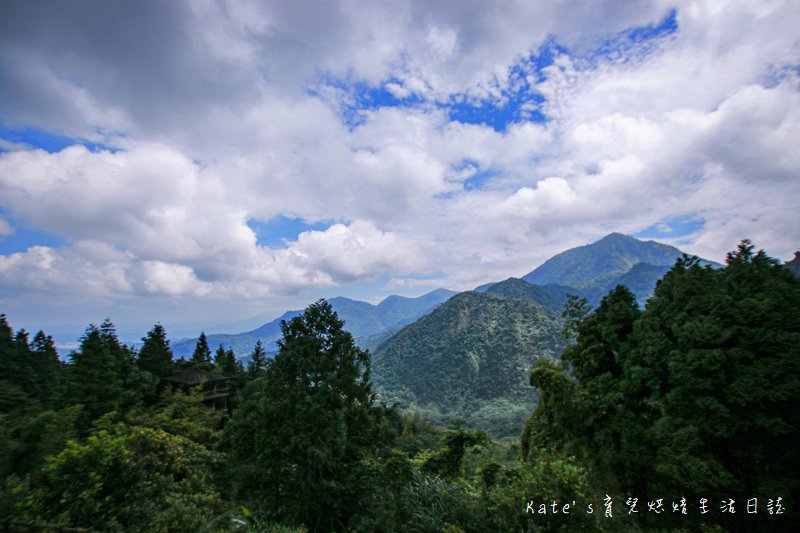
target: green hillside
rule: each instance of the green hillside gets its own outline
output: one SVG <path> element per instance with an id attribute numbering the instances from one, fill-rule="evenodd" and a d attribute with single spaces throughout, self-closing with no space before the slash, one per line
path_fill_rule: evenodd
<path id="1" fill-rule="evenodd" d="M 486 293 L 507 298 L 518 298 L 531 299 L 547 308 L 560 313 L 566 301 L 568 294 L 575 294 L 579 296 L 585 296 L 584 291 L 570 287 L 552 284 L 548 285 L 533 285 L 519 278 L 510 278 L 506 280 L 492 285 L 485 290 Z"/>
<path id="2" fill-rule="evenodd" d="M 455 296 L 429 314 L 403 329 L 375 349 L 373 357 L 373 377 L 382 397 L 389 402 L 396 402 L 405 407 L 416 407 L 437 418 L 462 417 L 474 425 L 501 434 L 512 434 L 518 431 L 536 398 L 528 383 L 528 376 L 534 362 L 540 358 L 555 359 L 563 346 L 559 336 L 561 324 L 557 313 L 529 299 L 504 297 L 492 294 L 470 291 Z"/>

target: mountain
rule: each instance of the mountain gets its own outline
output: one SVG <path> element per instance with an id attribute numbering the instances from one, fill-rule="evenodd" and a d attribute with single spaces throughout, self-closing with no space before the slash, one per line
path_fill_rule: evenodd
<path id="1" fill-rule="evenodd" d="M 570 249 L 556 255 L 531 272 L 521 278 L 527 282 L 541 285 L 556 284 L 585 289 L 591 289 L 627 272 L 637 264 L 642 262 L 657 266 L 672 266 L 677 258 L 682 257 L 682 252 L 674 247 L 652 241 L 641 241 L 629 236 L 613 233 L 594 243 Z"/>
<path id="2" fill-rule="evenodd" d="M 557 284 L 582 290 L 585 297 L 594 305 L 598 304 L 601 298 L 618 284 L 628 285 L 641 305 L 651 296 L 656 283 L 684 253 L 675 247 L 651 241 L 641 241 L 632 237 L 618 233 L 612 233 L 594 243 L 570 249 L 556 255 L 521 278 L 529 283 L 537 285 Z M 715 263 L 704 260 L 700 263 L 720 266 Z"/>
<path id="3" fill-rule="evenodd" d="M 528 380 L 530 369 L 537 358 L 554 358 L 564 345 L 560 337 L 561 323 L 556 311 L 527 298 L 508 298 L 498 294 L 470 291 L 454 296 L 431 312 L 402 329 L 375 349 L 372 364 L 372 376 L 380 395 L 385 401 L 422 410 L 434 419 L 442 422 L 451 417 L 464 417 L 471 424 L 491 430 L 497 434 L 514 434 L 518 432 L 536 399 Z M 504 285 L 511 288 L 520 279 Z"/>
<path id="4" fill-rule="evenodd" d="M 391 295 L 376 305 L 343 297 L 336 297 L 329 300 L 333 308 L 345 323 L 345 327 L 355 338 L 360 347 L 370 348 L 385 338 L 385 333 L 412 322 L 457 293 L 444 289 L 437 289 L 419 297 L 413 298 Z M 276 319 L 250 331 L 236 334 L 216 334 L 206 335 L 212 351 L 220 344 L 232 349 L 241 358 L 246 357 L 252 350 L 256 342 L 260 339 L 267 352 L 277 352 L 277 341 L 281 338 L 280 321 L 288 320 L 303 313 L 299 311 L 288 311 Z M 197 338 L 179 340 L 172 345 L 174 356 L 186 358 L 192 356 Z"/>

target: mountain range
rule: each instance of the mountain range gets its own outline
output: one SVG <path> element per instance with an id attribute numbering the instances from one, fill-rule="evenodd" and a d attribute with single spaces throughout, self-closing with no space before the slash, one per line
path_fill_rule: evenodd
<path id="1" fill-rule="evenodd" d="M 683 255 L 682 251 L 674 247 L 653 241 L 643 241 L 618 233 L 613 233 L 591 244 L 570 249 L 554 256 L 532 271 L 520 278 L 531 285 L 545 286 L 554 285 L 567 288 L 569 293 L 585 297 L 593 305 L 597 305 L 605 294 L 619 284 L 627 286 L 635 294 L 640 305 L 643 305 L 652 294 L 656 282 L 674 265 L 675 261 Z M 495 284 L 487 283 L 475 289 L 484 293 Z M 722 265 L 701 259 L 701 263 L 718 267 Z"/>
<path id="2" fill-rule="evenodd" d="M 618 283 L 628 286 L 642 305 L 652 294 L 656 283 L 684 253 L 676 248 L 653 242 L 645 242 L 620 234 L 611 234 L 597 242 L 558 254 L 525 276 L 483 285 L 474 290 L 456 295 L 425 316 L 402 329 L 373 350 L 373 378 L 381 398 L 402 408 L 419 410 L 428 418 L 441 423 L 455 417 L 500 436 L 517 434 L 536 399 L 528 382 L 530 370 L 538 358 L 554 359 L 564 346 L 561 311 L 569 293 L 584 297 L 594 306 Z"/>
<path id="3" fill-rule="evenodd" d="M 555 359 L 563 347 L 561 311 L 569 293 L 584 297 L 594 306 L 618 283 L 628 286 L 642 306 L 652 294 L 657 282 L 683 254 L 678 248 L 651 241 L 642 241 L 616 232 L 591 244 L 571 249 L 556 255 L 522 277 L 486 284 L 461 294 L 441 288 L 417 298 L 390 296 L 376 305 L 341 297 L 328 300 L 362 348 L 369 348 L 372 354 L 372 377 L 379 396 L 385 402 L 420 411 L 429 419 L 443 424 L 451 417 L 465 418 L 470 425 L 488 430 L 497 435 L 516 435 L 537 399 L 528 382 L 530 369 L 539 358 Z M 280 322 L 298 315 L 303 311 L 291 311 L 251 331 L 230 335 L 207 335 L 212 350 L 220 343 L 234 350 L 240 358 L 245 358 L 259 339 L 268 352 L 275 352 L 281 335 Z M 186 339 L 173 344 L 173 350 L 178 357 L 190 357 L 197 339 Z M 716 263 L 702 262 L 717 267 Z"/>
<path id="4" fill-rule="evenodd" d="M 426 314 L 457 293 L 446 289 L 437 289 L 419 297 L 413 298 L 394 295 L 388 297 L 376 305 L 343 297 L 336 297 L 329 300 L 333 308 L 345 323 L 345 327 L 355 338 L 358 345 L 363 348 L 371 348 L 393 332 Z M 303 310 L 295 310 L 286 312 L 276 319 L 250 331 L 236 334 L 207 334 L 208 345 L 214 350 L 220 344 L 235 351 L 238 357 L 245 358 L 253 349 L 256 342 L 260 340 L 268 353 L 277 352 L 277 342 L 281 337 L 280 322 L 302 314 Z M 172 345 L 173 354 L 179 358 L 190 358 L 197 342 L 196 338 L 176 340 Z"/>
<path id="5" fill-rule="evenodd" d="M 683 253 L 677 248 L 652 241 L 643 241 L 617 233 L 613 233 L 592 244 L 570 249 L 556 255 L 520 278 L 514 278 L 501 282 L 488 283 L 476 288 L 476 292 L 489 292 L 508 297 L 524 297 L 545 305 L 561 308 L 568 293 L 586 297 L 590 304 L 597 305 L 602 297 L 617 284 L 628 285 L 642 306 L 652 293 L 656 283 Z M 373 350 L 389 339 L 403 327 L 426 315 L 457 293 L 446 289 L 438 289 L 416 298 L 391 295 L 376 305 L 344 297 L 336 297 L 329 300 L 361 348 Z M 277 352 L 277 340 L 281 338 L 280 322 L 301 314 L 302 310 L 292 310 L 253 330 L 235 334 L 212 334 L 206 336 L 212 349 L 221 344 L 234 350 L 238 357 L 246 358 L 257 341 L 261 341 L 268 353 Z M 176 357 L 189 358 L 195 349 L 196 337 L 174 341 L 172 348 Z"/>

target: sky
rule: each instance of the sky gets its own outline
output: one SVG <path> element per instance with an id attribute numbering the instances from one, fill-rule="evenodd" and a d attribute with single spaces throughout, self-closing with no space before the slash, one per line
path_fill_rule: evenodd
<path id="1" fill-rule="evenodd" d="M 135 340 L 160 321 L 172 336 L 241 331 L 321 298 L 342 295 L 376 303 L 389 294 L 416 296 L 439 287 L 465 291 L 483 283 L 526 274 L 554 254 L 616 232 L 672 244 L 689 253 L 720 262 L 745 237 L 777 259 L 789 260 L 800 246 L 797 200 L 800 192 L 800 3 L 793 1 L 424 1 L 47 1 L 8 0 L 0 3 L 0 308 L 13 326 L 75 339 L 87 325 L 110 317 L 124 336 Z"/>

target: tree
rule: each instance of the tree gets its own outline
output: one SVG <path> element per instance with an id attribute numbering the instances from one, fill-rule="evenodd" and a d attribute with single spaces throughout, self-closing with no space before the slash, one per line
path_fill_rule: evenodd
<path id="1" fill-rule="evenodd" d="M 141 402 L 145 397 L 152 397 L 156 384 L 155 378 L 147 372 L 140 371 L 135 364 L 135 351 L 119 342 L 114 326 L 107 318 L 100 327 L 90 325 L 81 339 L 80 349 L 70 355 L 72 362 L 68 369 L 68 398 L 71 404 L 84 404 L 86 419 L 82 422 L 87 423 L 108 412 L 127 409 Z"/>
<path id="2" fill-rule="evenodd" d="M 620 437 L 628 421 L 629 407 L 624 401 L 622 376 L 635 321 L 641 313 L 634 296 L 627 287 L 619 285 L 604 297 L 597 309 L 572 326 L 578 335 L 575 343 L 563 350 L 561 367 L 547 361 L 540 361 L 531 373 L 531 384 L 541 390 L 540 401 L 522 437 L 523 453 L 529 449 L 556 445 L 569 454 L 575 454 L 586 461 L 595 461 L 596 473 L 604 485 L 611 488 L 617 483 L 621 472 L 631 472 L 630 467 L 623 469 L 620 463 L 626 459 L 623 449 L 629 443 Z M 626 457 L 628 465 L 636 462 L 636 456 Z M 603 460 L 598 461 L 599 455 L 603 455 Z"/>
<path id="3" fill-rule="evenodd" d="M 53 339 L 40 330 L 35 336 L 30 346 L 30 351 L 36 382 L 36 394 L 46 404 L 55 405 L 61 390 L 62 366 Z"/>
<path id="4" fill-rule="evenodd" d="M 236 360 L 234 352 L 231 350 L 226 350 L 224 346 L 220 344 L 214 354 L 214 363 L 216 371 L 227 376 L 234 371 Z"/>
<path id="5" fill-rule="evenodd" d="M 577 342 L 563 352 L 561 365 L 541 365 L 532 372 L 531 383 L 541 389 L 541 401 L 523 432 L 523 449 L 551 442 L 591 465 L 602 486 L 628 494 L 681 494 L 690 499 L 712 494 L 757 498 L 759 503 L 781 495 L 786 502 L 800 499 L 800 484 L 795 473 L 800 470 L 800 412 L 796 407 L 800 389 L 800 280 L 763 251 L 755 252 L 751 242 L 743 240 L 736 251 L 728 254 L 726 268 L 716 269 L 701 265 L 696 257 L 682 257 L 658 284 L 644 311 L 640 313 L 631 297 L 618 288 L 607 296 L 598 309 L 579 323 Z M 725 529 L 771 529 L 775 526 L 766 515 L 743 524 L 726 515 L 719 519 Z M 781 523 L 789 530 L 798 530 L 799 522 L 788 517 Z M 665 517 L 657 527 L 686 526 Z M 648 515 L 638 517 L 648 525 Z"/>
<path id="6" fill-rule="evenodd" d="M 160 324 L 156 324 L 142 339 L 143 343 L 139 351 L 137 362 L 139 369 L 146 371 L 161 379 L 173 373 L 174 369 L 173 356 L 164 327 Z"/>
<path id="7" fill-rule="evenodd" d="M 800 482 L 794 472 L 800 470 L 800 414 L 796 406 L 800 388 L 800 280 L 763 251 L 755 252 L 752 243 L 746 240 L 727 256 L 727 268 L 716 270 L 700 266 L 695 258 L 682 259 L 658 286 L 653 300 L 637 325 L 636 338 L 638 357 L 630 362 L 633 386 L 646 395 L 655 456 L 660 458 L 657 470 L 651 473 L 650 484 L 656 489 L 685 486 L 696 492 L 714 491 L 764 496 L 779 491 L 796 499 L 800 493 Z"/>
<path id="8" fill-rule="evenodd" d="M 0 378 L 5 379 L 14 368 L 12 351 L 14 346 L 13 343 L 13 331 L 8 322 L 6 314 L 0 314 Z"/>
<path id="9" fill-rule="evenodd" d="M 198 530 L 206 527 L 223 509 L 221 498 L 211 483 L 211 471 L 221 458 L 217 454 L 186 438 L 157 429 L 119 424 L 110 430 L 102 430 L 88 437 L 85 442 L 69 441 L 65 449 L 48 461 L 27 499 L 27 507 L 32 518 L 67 526 L 104 530 L 167 531 Z"/>
<path id="10" fill-rule="evenodd" d="M 211 353 L 205 333 L 201 331 L 201 334 L 197 341 L 196 346 L 191 359 L 191 363 L 197 368 L 205 370 L 210 370 L 211 366 Z"/>
<path id="11" fill-rule="evenodd" d="M 121 357 L 121 350 L 113 345 L 112 337 L 105 336 L 93 323 L 87 329 L 82 337 L 79 350 L 71 354 L 72 363 L 69 369 L 69 392 L 68 397 L 71 403 L 84 405 L 88 418 L 93 419 L 105 413 L 119 408 L 124 384 L 124 362 Z"/>
<path id="12" fill-rule="evenodd" d="M 13 350 L 14 366 L 16 371 L 13 377 L 15 383 L 21 387 L 26 393 L 32 397 L 38 397 L 37 383 L 30 345 L 28 332 L 24 329 L 20 329 L 15 336 L 13 342 Z"/>
<path id="13" fill-rule="evenodd" d="M 578 333 L 578 328 L 582 320 L 590 313 L 591 309 L 586 298 L 582 298 L 572 294 L 567 294 L 567 300 L 564 305 L 564 310 L 561 315 L 564 320 L 564 325 L 562 331 L 562 337 L 566 340 L 572 340 L 576 338 Z"/>
<path id="14" fill-rule="evenodd" d="M 444 434 L 440 442 L 440 449 L 425 460 L 422 466 L 423 470 L 429 473 L 447 478 L 456 478 L 461 474 L 463 457 L 467 449 L 487 443 L 489 439 L 485 432 L 473 429 L 467 428 L 463 420 L 455 420 Z"/>
<path id="15" fill-rule="evenodd" d="M 250 379 L 256 379 L 263 376 L 268 364 L 266 353 L 260 340 L 258 340 L 255 344 L 253 352 L 250 354 L 247 372 Z"/>
<path id="16" fill-rule="evenodd" d="M 375 470 L 369 466 L 369 461 L 390 437 L 381 421 L 386 411 L 374 405 L 370 381 L 369 353 L 359 349 L 328 302 L 321 300 L 308 307 L 302 315 L 281 323 L 283 339 L 278 342 L 279 352 L 265 371 L 264 379 L 253 381 L 246 388 L 243 402 L 235 412 L 227 428 L 233 451 L 241 465 L 242 493 L 259 500 L 273 519 L 292 524 L 304 524 L 312 531 L 345 530 L 353 517 L 367 512 Z"/>

